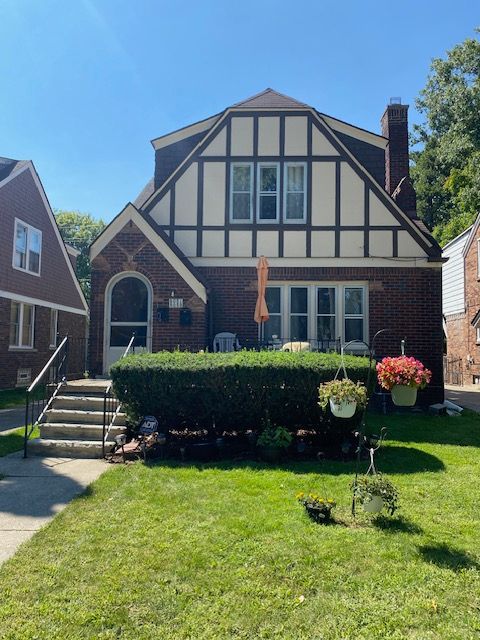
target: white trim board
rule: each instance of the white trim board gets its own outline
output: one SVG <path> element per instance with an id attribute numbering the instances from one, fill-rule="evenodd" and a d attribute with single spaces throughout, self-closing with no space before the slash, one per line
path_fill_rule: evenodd
<path id="1" fill-rule="evenodd" d="M 397 258 L 273 258 L 267 256 L 270 267 L 307 267 L 311 268 L 318 267 L 345 267 L 368 268 L 374 267 L 391 268 L 434 268 L 441 269 L 443 263 L 439 262 L 429 262 L 427 257 Z M 192 264 L 197 267 L 256 267 L 258 261 L 257 257 L 253 258 L 197 257 L 189 259 Z"/>
<path id="2" fill-rule="evenodd" d="M 157 150 L 175 143 L 199 133 L 205 132 L 212 127 L 219 118 L 221 114 L 216 115 L 180 129 L 151 140 L 151 143 L 155 150 Z"/>
<path id="3" fill-rule="evenodd" d="M 350 136 L 359 140 L 378 147 L 382 149 L 386 149 L 389 143 L 388 139 L 378 134 L 373 133 L 337 119 L 331 116 L 327 116 L 326 114 L 318 113 L 327 123 L 332 129 L 339 132 Z"/>
<path id="4" fill-rule="evenodd" d="M 11 292 L 0 290 L 0 298 L 4 298 L 16 301 L 58 310 L 85 316 L 87 315 L 87 310 L 83 309 L 79 309 L 31 297 Z"/>
<path id="5" fill-rule="evenodd" d="M 207 301 L 207 292 L 205 287 L 194 275 L 183 262 L 168 245 L 155 231 L 147 221 L 140 214 L 133 204 L 129 203 L 93 243 L 90 248 L 90 259 L 93 261 L 99 254 L 115 237 L 129 221 L 132 221 L 159 252 L 169 263 L 172 267 L 205 304 Z"/>

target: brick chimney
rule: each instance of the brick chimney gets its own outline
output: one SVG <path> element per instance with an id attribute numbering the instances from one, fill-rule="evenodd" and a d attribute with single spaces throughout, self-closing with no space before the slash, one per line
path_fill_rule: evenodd
<path id="1" fill-rule="evenodd" d="M 416 217 L 416 195 L 409 173 L 408 125 L 408 105 L 401 105 L 401 98 L 392 98 L 381 119 L 382 135 L 390 140 L 385 152 L 385 189 L 395 200 L 400 207 L 411 217 Z"/>

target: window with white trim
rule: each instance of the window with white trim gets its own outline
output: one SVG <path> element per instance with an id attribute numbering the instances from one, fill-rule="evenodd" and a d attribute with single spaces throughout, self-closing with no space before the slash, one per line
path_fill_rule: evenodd
<path id="1" fill-rule="evenodd" d="M 230 217 L 232 221 L 248 222 L 252 221 L 253 173 L 253 163 L 233 163 L 231 169 Z"/>
<path id="2" fill-rule="evenodd" d="M 12 263 L 14 268 L 36 275 L 40 274 L 41 249 L 42 245 L 42 235 L 41 231 L 16 218 L 15 223 L 15 230 L 13 259 Z"/>
<path id="3" fill-rule="evenodd" d="M 58 323 L 58 310 L 52 308 L 50 311 L 50 348 L 57 348 Z"/>
<path id="4" fill-rule="evenodd" d="M 282 287 L 266 287 L 265 299 L 269 314 L 269 320 L 265 322 L 263 330 L 264 332 L 263 339 L 269 342 L 272 341 L 281 340 L 283 336 L 282 307 Z"/>
<path id="5" fill-rule="evenodd" d="M 343 335 L 345 343 L 354 340 L 364 340 L 364 287 L 344 287 L 344 330 Z"/>
<path id="6" fill-rule="evenodd" d="M 34 344 L 34 306 L 20 302 L 12 301 L 11 304 L 10 327 L 10 347 L 19 348 L 33 348 Z"/>
<path id="7" fill-rule="evenodd" d="M 327 346 L 339 339 L 344 344 L 354 339 L 362 341 L 368 341 L 368 291 L 366 283 L 311 282 L 307 283 L 283 282 L 267 287 L 265 296 L 270 318 L 264 325 L 263 337 L 268 342 L 311 341 L 313 345 L 318 341 L 319 346 Z"/>
<path id="8" fill-rule="evenodd" d="M 258 220 L 264 222 L 278 222 L 279 216 L 279 165 L 276 163 L 271 164 L 263 163 L 258 164 L 258 187 L 257 214 Z"/>
<path id="9" fill-rule="evenodd" d="M 306 163 L 294 163 L 290 162 L 285 164 L 285 176 L 284 181 L 285 185 L 284 192 L 284 218 L 286 222 L 303 222 L 306 218 Z"/>
<path id="10" fill-rule="evenodd" d="M 289 323 L 290 329 L 290 340 L 295 341 L 307 341 L 309 332 L 308 327 L 309 310 L 308 297 L 308 287 L 301 287 L 295 286 L 290 288 L 290 319 Z"/>

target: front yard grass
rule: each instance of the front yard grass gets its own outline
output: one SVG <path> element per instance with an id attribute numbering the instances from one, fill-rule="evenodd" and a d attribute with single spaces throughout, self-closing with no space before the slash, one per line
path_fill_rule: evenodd
<path id="1" fill-rule="evenodd" d="M 24 445 L 24 439 L 25 427 L 21 427 L 4 434 L 0 433 L 0 457 L 4 456 L 22 449 Z M 31 439 L 39 437 L 39 428 L 35 427 L 30 437 Z"/>
<path id="2" fill-rule="evenodd" d="M 301 462 L 275 467 L 253 462 L 204 464 L 165 462 L 149 466 L 139 464 L 113 467 L 0 569 L 0 638 L 12 640 L 35 639 L 209 640 L 224 639 L 364 640 L 369 639 L 472 639 L 480 637 L 480 417 L 470 413 L 459 418 L 399 417 L 376 418 L 370 422 L 376 431 L 383 422 L 389 426 L 389 439 L 378 455 L 378 468 L 388 474 L 399 488 L 401 509 L 394 518 L 369 519 L 360 512 L 355 523 L 350 516 L 350 484 L 355 465 L 341 462 Z M 297 491 L 323 492 L 337 499 L 336 525 L 324 526 L 312 523 L 294 498 Z"/>

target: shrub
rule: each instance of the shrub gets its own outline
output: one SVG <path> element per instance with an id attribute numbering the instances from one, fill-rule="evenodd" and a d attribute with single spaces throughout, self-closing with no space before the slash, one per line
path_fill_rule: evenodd
<path id="1" fill-rule="evenodd" d="M 269 425 L 264 428 L 257 440 L 257 446 L 262 447 L 274 447 L 284 449 L 288 448 L 292 441 L 292 436 L 287 429 L 281 426 L 273 427 L 275 426 Z"/>
<path id="2" fill-rule="evenodd" d="M 295 353 L 268 351 L 242 351 L 231 353 L 216 353 L 163 352 L 128 356 L 112 366 L 111 375 L 116 395 L 125 405 L 128 413 L 136 417 L 150 414 L 156 416 L 162 428 L 211 428 L 213 420 L 219 429 L 244 431 L 251 428 L 256 429 L 268 418 L 273 425 L 282 425 L 289 429 L 304 427 L 318 428 L 322 416 L 318 401 L 318 387 L 321 382 L 331 380 L 337 371 L 340 360 L 338 354 L 322 354 L 309 352 Z M 351 379 L 366 382 L 368 373 L 368 359 L 349 355 L 345 360 Z"/>

